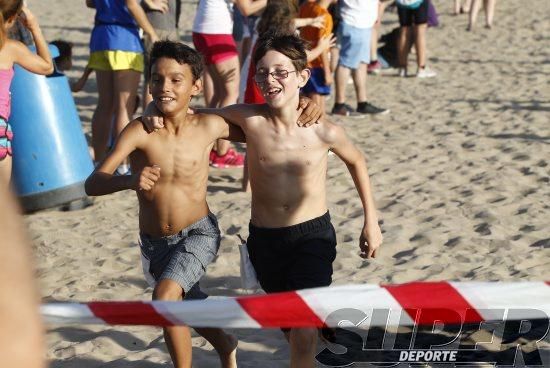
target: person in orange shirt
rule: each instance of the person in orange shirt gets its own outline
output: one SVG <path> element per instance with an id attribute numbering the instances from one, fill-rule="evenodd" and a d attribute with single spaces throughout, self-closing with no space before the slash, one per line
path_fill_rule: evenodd
<path id="1" fill-rule="evenodd" d="M 325 114 L 325 96 L 330 95 L 333 78 L 330 67 L 329 50 L 325 49 L 320 55 L 313 59 L 308 61 L 307 67 L 311 70 L 311 76 L 307 83 L 302 89 L 302 93 L 313 100 L 317 104 Z M 303 39 L 309 42 L 311 47 L 316 47 L 322 37 L 330 35 L 333 29 L 333 21 L 332 17 L 327 9 L 335 0 L 307 0 L 301 5 L 299 14 L 300 18 L 315 18 L 320 16 L 324 16 L 324 25 L 320 28 L 309 26 L 304 27 L 300 30 L 300 34 Z"/>

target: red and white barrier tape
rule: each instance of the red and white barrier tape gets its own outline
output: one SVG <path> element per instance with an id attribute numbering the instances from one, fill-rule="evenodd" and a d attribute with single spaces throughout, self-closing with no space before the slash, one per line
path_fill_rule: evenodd
<path id="1" fill-rule="evenodd" d="M 336 286 L 273 294 L 226 298 L 210 298 L 198 301 L 170 302 L 157 301 L 68 303 L 58 303 L 46 304 L 41 307 L 41 313 L 46 323 L 57 324 L 88 324 L 153 325 L 159 326 L 176 325 L 186 325 L 195 327 L 247 328 L 305 327 L 338 327 L 340 320 L 329 317 L 332 313 L 346 309 L 355 309 L 363 312 L 367 317 L 360 327 L 422 325 L 431 325 L 435 322 L 463 324 L 488 321 L 550 318 L 550 282 L 415 282 L 406 284 L 381 286 L 364 284 L 360 285 Z M 388 314 L 372 312 L 375 310 L 389 310 Z"/>

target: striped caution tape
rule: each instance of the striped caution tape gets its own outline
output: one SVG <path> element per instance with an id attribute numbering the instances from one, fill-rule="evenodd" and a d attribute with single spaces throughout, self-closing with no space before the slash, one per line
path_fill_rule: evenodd
<path id="1" fill-rule="evenodd" d="M 360 327 L 430 325 L 439 322 L 449 324 L 475 323 L 487 321 L 545 319 L 550 318 L 550 282 L 415 282 L 397 285 L 349 285 L 310 289 L 292 292 L 229 298 L 209 298 L 205 300 L 176 302 L 154 301 L 93 302 L 85 303 L 54 303 L 41 305 L 41 313 L 46 323 L 57 324 L 153 325 L 157 326 L 184 325 L 196 327 L 246 328 L 310 327 L 338 327 L 346 318 L 346 313 L 357 309 L 367 316 Z"/>

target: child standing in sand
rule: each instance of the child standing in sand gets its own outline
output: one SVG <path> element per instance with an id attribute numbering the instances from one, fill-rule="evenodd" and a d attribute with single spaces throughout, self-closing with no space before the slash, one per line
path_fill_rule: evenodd
<path id="1" fill-rule="evenodd" d="M 180 43 L 169 41 L 162 41 L 155 44 L 150 54 L 151 72 L 150 86 L 154 105 L 162 114 L 165 128 L 148 133 L 140 119 L 133 120 L 122 132 L 114 148 L 86 181 L 86 190 L 89 195 L 103 195 L 127 189 L 135 189 L 139 203 L 139 219 L 141 251 L 147 268 L 156 282 L 153 294 L 155 300 L 203 299 L 207 296 L 199 289 L 199 280 L 204 274 L 207 266 L 215 259 L 220 243 L 220 233 L 216 218 L 209 210 L 206 198 L 209 163 L 209 154 L 217 139 L 228 139 L 234 141 L 243 141 L 242 131 L 217 115 L 197 114 L 187 115 L 190 99 L 201 91 L 202 59 L 196 51 Z M 191 346 L 190 333 L 188 327 L 168 327 L 164 329 L 169 352 L 176 367 L 191 367 Z M 211 343 L 219 354 L 223 367 L 235 367 L 236 339 L 219 329 L 195 329 Z M 129 155 L 133 176 L 113 176 L 115 169 Z"/>
<path id="2" fill-rule="evenodd" d="M 33 73 L 45 75 L 53 73 L 53 63 L 47 45 L 35 16 L 23 4 L 23 0 L 0 0 L 0 7 L 0 174 L 9 182 L 11 177 L 12 159 L 12 149 L 11 145 L 13 134 L 9 121 L 11 101 L 9 90 L 14 73 L 13 66 L 17 64 Z M 15 23 L 18 17 L 31 33 L 36 46 L 37 54 L 32 53 L 24 44 L 18 41 L 7 39 L 7 32 Z"/>
<path id="3" fill-rule="evenodd" d="M 359 247 L 363 258 L 375 257 L 382 240 L 378 219 L 372 196 L 365 158 L 347 137 L 343 128 L 324 120 L 308 129 L 300 129 L 296 124 L 298 117 L 299 91 L 308 81 L 309 71 L 306 67 L 307 57 L 303 41 L 295 35 L 284 35 L 266 34 L 259 40 L 254 53 L 254 62 L 256 66 L 255 80 L 267 104 L 245 105 L 234 105 L 219 109 L 202 109 L 198 111 L 215 113 L 240 126 L 246 136 L 250 180 L 252 191 L 251 219 L 249 227 L 248 249 L 261 286 L 269 293 L 325 286 L 331 285 L 333 271 L 332 264 L 336 255 L 336 237 L 327 208 L 326 193 L 327 155 L 329 149 L 343 160 L 349 169 L 361 199 L 364 211 L 364 225 L 359 238 Z M 315 367 L 314 358 L 317 340 L 317 330 L 313 328 L 293 328 L 285 331 L 290 344 L 290 366 L 296 368 Z"/>
<path id="4" fill-rule="evenodd" d="M 136 94 L 143 69 L 143 48 L 139 35 L 139 27 L 156 42 L 158 37 L 137 0 L 86 0 L 86 5 L 96 10 L 95 21 L 90 40 L 90 56 L 87 69 L 95 71 L 98 91 L 98 103 L 92 117 L 92 144 L 94 151 L 94 160 L 99 161 L 103 159 L 108 150 L 112 131 L 115 138 L 119 134 L 133 115 Z M 120 174 L 126 173 L 127 167 L 121 167 Z"/>

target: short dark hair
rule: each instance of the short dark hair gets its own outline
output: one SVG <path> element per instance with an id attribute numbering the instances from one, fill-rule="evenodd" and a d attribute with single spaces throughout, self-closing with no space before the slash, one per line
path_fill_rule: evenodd
<path id="1" fill-rule="evenodd" d="M 72 53 L 73 43 L 62 40 L 55 40 L 50 42 L 50 43 L 54 45 L 58 48 L 59 52 L 59 56 L 54 59 L 65 59 L 69 58 L 69 60 L 72 56 Z"/>
<path id="2" fill-rule="evenodd" d="M 273 50 L 281 53 L 288 57 L 292 62 L 297 71 L 301 71 L 305 69 L 307 64 L 306 44 L 300 37 L 293 34 L 282 34 L 275 31 L 271 31 L 262 35 L 259 39 L 254 53 L 253 60 L 256 65 L 264 56 L 268 51 Z"/>
<path id="3" fill-rule="evenodd" d="M 203 72 L 203 60 L 202 55 L 192 48 L 180 42 L 165 40 L 155 42 L 150 54 L 150 72 L 154 64 L 157 60 L 163 57 L 173 59 L 180 64 L 186 64 L 190 66 L 193 76 L 193 80 L 195 81 L 201 77 Z"/>

